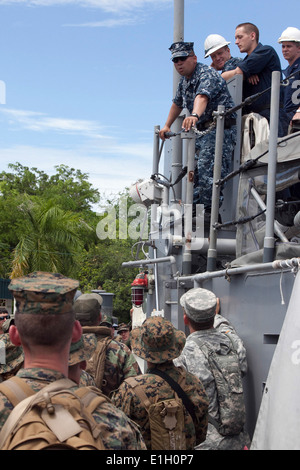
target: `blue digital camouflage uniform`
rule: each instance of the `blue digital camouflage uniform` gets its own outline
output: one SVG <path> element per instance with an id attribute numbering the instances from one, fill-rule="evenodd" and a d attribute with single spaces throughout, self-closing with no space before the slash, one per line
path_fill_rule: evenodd
<path id="1" fill-rule="evenodd" d="M 225 81 L 218 72 L 208 66 L 198 62 L 191 78 L 181 77 L 174 100 L 173 100 L 176 105 L 181 108 L 187 108 L 191 114 L 193 110 L 193 106 L 196 95 L 201 94 L 206 95 L 209 100 L 205 111 L 201 116 L 197 124 L 197 128 L 206 125 L 213 120 L 213 112 L 217 110 L 218 105 L 224 105 L 226 110 L 232 108 L 234 104 Z M 211 206 L 214 160 L 216 133 L 215 128 L 202 136 L 196 136 L 196 156 L 194 182 L 194 204 L 204 204 L 207 208 Z M 236 126 L 234 125 L 224 131 L 223 155 L 221 176 L 224 177 L 230 170 L 233 152 L 236 140 Z M 237 117 L 232 114 L 231 118 Z"/>
<path id="2" fill-rule="evenodd" d="M 236 57 L 232 57 L 227 61 L 226 61 L 223 68 L 221 73 L 232 70 L 236 69 L 239 65 L 239 63 L 244 59 Z"/>

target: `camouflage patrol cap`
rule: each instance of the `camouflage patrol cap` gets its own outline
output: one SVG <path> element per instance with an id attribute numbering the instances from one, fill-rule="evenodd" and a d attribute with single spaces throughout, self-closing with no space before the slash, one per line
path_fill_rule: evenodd
<path id="1" fill-rule="evenodd" d="M 217 302 L 217 298 L 214 293 L 206 289 L 200 288 L 193 288 L 184 294 L 180 299 L 180 303 L 189 318 L 197 323 L 207 322 L 214 317 L 216 310 Z"/>
<path id="2" fill-rule="evenodd" d="M 130 329 L 129 325 L 125 324 L 126 323 L 121 323 L 118 328 L 117 331 L 119 334 L 122 331 L 129 331 Z"/>
<path id="3" fill-rule="evenodd" d="M 8 334 L 2 334 L 0 337 L 0 374 L 4 374 L 12 371 L 22 364 L 24 360 L 23 348 L 20 346 L 16 346 L 11 342 Z"/>
<path id="4" fill-rule="evenodd" d="M 113 327 L 113 320 L 112 316 L 106 315 L 104 315 L 100 323 L 100 326 L 108 326 Z"/>
<path id="5" fill-rule="evenodd" d="M 187 57 L 193 52 L 194 44 L 193 42 L 184 42 L 180 41 L 182 42 L 176 42 L 171 45 L 169 49 L 170 50 L 172 54 L 171 59 L 172 60 L 177 57 Z"/>
<path id="6" fill-rule="evenodd" d="M 74 309 L 77 320 L 86 322 L 93 321 L 99 316 L 103 299 L 99 294 L 93 293 L 89 293 L 87 294 L 83 294 L 78 297 L 74 303 Z"/>
<path id="7" fill-rule="evenodd" d="M 96 348 L 97 344 L 97 339 L 95 334 L 83 334 L 80 339 L 80 340 L 74 343 L 71 343 L 69 356 L 69 360 L 68 365 L 71 366 L 79 363 L 83 361 L 88 361 L 92 356 Z"/>
<path id="8" fill-rule="evenodd" d="M 11 317 L 3 322 L 2 327 L 3 333 L 8 333 L 9 331 L 10 326 L 14 324 L 14 317 L 15 316 Z"/>
<path id="9" fill-rule="evenodd" d="M 132 350 L 136 355 L 149 362 L 154 363 L 163 363 L 172 360 L 179 356 L 185 344 L 186 337 L 182 331 L 175 329 L 171 322 L 162 317 L 154 316 L 145 320 L 141 327 L 134 328 L 131 333 L 132 336 L 131 341 Z"/>
<path id="10" fill-rule="evenodd" d="M 78 281 L 66 277 L 58 273 L 53 273 L 38 271 L 12 280 L 8 287 L 11 290 L 16 301 L 16 308 L 18 313 L 25 314 L 60 314 L 72 312 L 73 298 L 79 285 Z"/>

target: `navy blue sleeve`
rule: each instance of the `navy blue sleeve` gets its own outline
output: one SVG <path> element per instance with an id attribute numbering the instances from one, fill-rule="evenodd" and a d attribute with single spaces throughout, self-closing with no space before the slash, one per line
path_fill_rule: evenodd
<path id="1" fill-rule="evenodd" d="M 276 70 L 276 69 L 280 70 L 279 64 L 277 64 L 276 56 L 275 52 L 271 46 L 264 46 L 255 49 L 248 57 L 246 57 L 243 61 L 238 64 L 238 66 L 243 72 L 245 77 L 248 78 L 252 75 L 257 74 L 261 72 L 267 67 L 272 70 Z"/>

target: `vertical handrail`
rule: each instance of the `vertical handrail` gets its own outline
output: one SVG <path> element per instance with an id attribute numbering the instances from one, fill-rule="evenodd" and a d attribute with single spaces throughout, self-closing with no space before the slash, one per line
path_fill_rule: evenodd
<path id="1" fill-rule="evenodd" d="M 193 199 L 194 177 L 195 155 L 195 134 L 192 130 L 187 133 L 181 137 L 187 139 L 187 174 L 186 191 L 184 209 L 184 226 L 185 244 L 183 253 L 182 266 L 182 270 L 183 274 L 191 274 L 192 259 L 191 248 L 192 226 L 192 215 Z"/>
<path id="2" fill-rule="evenodd" d="M 182 118 L 180 117 L 175 120 L 172 126 L 172 130 L 178 135 L 173 139 L 172 144 L 172 182 L 176 181 L 179 174 L 182 168 L 182 142 L 179 134 L 181 130 L 182 124 Z M 174 16 L 173 39 L 174 42 L 184 41 L 184 0 L 174 0 Z M 181 77 L 180 77 L 174 66 L 173 77 L 173 96 L 175 96 L 176 90 Z M 173 191 L 170 198 L 172 201 L 173 194 L 176 194 L 177 201 L 181 199 L 181 193 L 182 183 L 180 182 L 174 186 L 174 193 Z"/>
<path id="3" fill-rule="evenodd" d="M 207 258 L 207 271 L 213 271 L 216 269 L 217 249 L 216 250 L 217 242 L 217 231 L 213 225 L 218 221 L 219 210 L 220 192 L 220 187 L 218 183 L 221 177 L 222 160 L 223 150 L 224 128 L 225 117 L 224 119 L 225 107 L 220 105 L 219 105 L 216 114 L 217 118 L 216 127 L 216 137 L 215 154 L 213 178 L 212 199 L 211 211 L 210 230 L 210 237 L 208 253 Z"/>
<path id="4" fill-rule="evenodd" d="M 266 230 L 265 232 L 263 260 L 265 262 L 270 262 L 274 260 L 275 246 L 274 228 L 275 208 L 276 186 L 277 153 L 278 128 L 280 99 L 280 85 L 281 73 L 278 71 L 274 71 L 272 75 L 271 102 L 270 111 L 270 125 L 269 146 L 268 169 L 267 192 Z"/>

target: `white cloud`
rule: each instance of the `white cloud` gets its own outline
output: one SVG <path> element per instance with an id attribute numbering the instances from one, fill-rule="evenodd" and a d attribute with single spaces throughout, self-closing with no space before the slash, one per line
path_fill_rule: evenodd
<path id="1" fill-rule="evenodd" d="M 2 171 L 10 171 L 4 167 L 9 164 L 18 162 L 25 166 L 31 168 L 35 167 L 50 175 L 55 173 L 55 166 L 62 164 L 80 170 L 90 176 L 88 178 L 93 187 L 99 189 L 101 195 L 117 194 L 125 188 L 135 183 L 138 179 L 150 177 L 151 166 L 152 148 L 146 146 L 140 147 L 133 145 L 110 147 L 110 153 L 103 152 L 102 150 L 89 152 L 89 148 L 73 149 L 48 148 L 40 146 L 20 145 L 13 146 L 9 148 L 0 148 Z M 126 166 L 124 163 L 126 158 Z"/>
<path id="2" fill-rule="evenodd" d="M 99 8 L 106 12 L 111 13 L 116 13 L 118 14 L 125 11 L 130 11 L 150 6 L 151 8 L 168 4 L 169 4 L 173 1 L 171 0 L 102 0 L 0 0 L 0 5 L 9 4 L 22 4 L 26 6 L 68 6 L 66 5 L 85 7 Z"/>
<path id="3" fill-rule="evenodd" d="M 62 26 L 74 27 L 74 26 L 78 27 L 82 27 L 99 28 L 97 27 L 109 28 L 121 26 L 126 26 L 133 25 L 137 20 L 137 18 L 127 16 L 124 18 L 116 18 L 108 19 L 100 21 L 91 22 L 79 24 L 65 24 Z M 140 21 L 140 17 L 138 20 Z"/>
<path id="4" fill-rule="evenodd" d="M 21 110 L 5 108 L 0 108 L 0 112 L 7 116 L 11 125 L 16 125 L 18 124 L 22 127 L 29 130 L 42 132 L 43 131 L 53 131 L 65 133 L 67 134 L 74 133 L 97 137 L 105 138 L 105 136 L 99 133 L 104 130 L 104 127 L 93 121 L 85 120 L 78 120 L 62 118 L 52 118 L 40 112 L 35 112 L 27 110 Z"/>
<path id="5" fill-rule="evenodd" d="M 9 126 L 14 132 L 18 132 L 18 142 L 31 142 L 27 144 L 22 143 L 18 145 L 13 144 L 0 148 L 2 170 L 7 171 L 3 166 L 18 162 L 25 166 L 35 167 L 49 174 L 54 174 L 56 165 L 63 164 L 78 169 L 89 174 L 89 180 L 94 187 L 98 188 L 101 194 L 116 194 L 139 179 L 149 177 L 152 166 L 152 143 L 133 141 L 135 142 L 123 142 L 117 133 L 117 129 L 113 129 L 116 137 L 112 134 L 112 129 L 105 128 L 97 122 L 86 120 L 80 120 L 51 117 L 39 112 L 13 109 L 0 109 L 0 112 L 8 118 Z M 51 142 L 50 146 L 44 145 L 45 140 Z M 72 134 L 71 141 L 68 136 Z"/>

